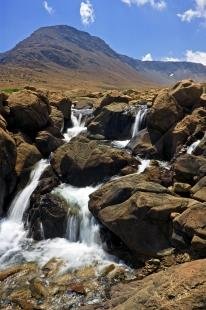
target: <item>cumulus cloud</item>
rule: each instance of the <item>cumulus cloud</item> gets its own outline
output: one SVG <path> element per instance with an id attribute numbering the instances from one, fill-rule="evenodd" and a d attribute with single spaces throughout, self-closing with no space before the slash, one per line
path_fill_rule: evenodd
<path id="1" fill-rule="evenodd" d="M 88 25 L 94 22 L 95 18 L 95 16 L 94 9 L 90 1 L 88 0 L 84 0 L 86 1 L 82 1 L 80 7 L 80 14 L 82 22 L 84 25 Z"/>
<path id="2" fill-rule="evenodd" d="M 147 4 L 151 6 L 153 8 L 158 10 L 162 10 L 166 8 L 167 5 L 165 0 L 120 0 L 124 3 L 130 6 L 133 4 L 136 4 L 138 6 L 143 6 Z"/>
<path id="3" fill-rule="evenodd" d="M 177 14 L 177 15 L 181 20 L 181 21 L 185 22 L 190 22 L 194 19 L 197 18 L 201 18 L 206 19 L 206 0 L 194 0 L 194 8 L 190 8 L 184 12 L 182 13 Z"/>
<path id="4" fill-rule="evenodd" d="M 198 63 L 200 63 L 206 66 L 206 52 L 197 51 L 187 50 L 186 53 L 185 58 L 186 56 L 186 61 Z"/>
<path id="5" fill-rule="evenodd" d="M 142 57 L 142 61 L 153 61 L 153 57 L 152 57 L 151 53 L 150 53 L 146 54 L 146 55 Z"/>
<path id="6" fill-rule="evenodd" d="M 43 6 L 50 16 L 51 15 L 54 13 L 54 9 L 49 5 L 47 1 L 43 1 Z"/>

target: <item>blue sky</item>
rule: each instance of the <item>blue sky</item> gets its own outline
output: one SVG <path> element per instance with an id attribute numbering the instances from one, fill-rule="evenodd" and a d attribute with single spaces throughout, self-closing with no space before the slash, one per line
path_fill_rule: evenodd
<path id="1" fill-rule="evenodd" d="M 192 61 L 206 63 L 206 0 L 50 0 L 46 1 L 40 0 L 0 0 L 0 10 L 1 14 L 0 25 L 0 52 L 8 50 L 15 46 L 15 44 L 29 35 L 39 27 L 52 25 L 63 24 L 70 25 L 100 37 L 106 41 L 112 48 L 121 53 L 137 58 L 147 60 L 170 60 L 175 59 Z"/>

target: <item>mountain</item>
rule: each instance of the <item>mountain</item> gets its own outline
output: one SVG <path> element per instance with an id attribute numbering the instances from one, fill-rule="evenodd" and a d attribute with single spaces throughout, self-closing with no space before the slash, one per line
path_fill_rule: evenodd
<path id="1" fill-rule="evenodd" d="M 69 26 L 61 25 L 40 28 L 23 41 L 18 44 L 10 51 L 0 54 L 0 86 L 14 85 L 15 86 L 28 84 L 39 85 L 48 87 L 63 88 L 76 87 L 87 88 L 100 87 L 104 88 L 123 87 L 143 87 L 152 85 L 167 84 L 177 79 L 189 77 L 194 77 L 198 79 L 204 79 L 206 76 L 206 67 L 200 64 L 183 63 L 151 62 L 144 62 L 125 56 L 119 54 L 113 50 L 101 39 Z"/>

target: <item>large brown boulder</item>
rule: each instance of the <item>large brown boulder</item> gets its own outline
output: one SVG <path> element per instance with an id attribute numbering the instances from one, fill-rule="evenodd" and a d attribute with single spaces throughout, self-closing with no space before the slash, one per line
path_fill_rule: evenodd
<path id="1" fill-rule="evenodd" d="M 50 132 L 46 131 L 43 131 L 39 132 L 35 140 L 36 146 L 42 155 L 43 157 L 47 157 L 59 147 L 64 144 L 64 142 L 63 140 L 52 135 Z"/>
<path id="2" fill-rule="evenodd" d="M 14 188 L 16 180 L 15 166 L 16 162 L 17 152 L 15 142 L 12 138 L 7 132 L 0 128 L 0 184 L 1 188 L 0 193 L 0 216 L 2 215 L 5 198 L 11 193 Z"/>
<path id="3" fill-rule="evenodd" d="M 205 176 L 206 172 L 206 158 L 205 158 L 201 156 L 197 156 L 186 154 L 177 158 L 177 159 L 174 164 L 175 178 L 177 181 L 184 182 L 191 184 L 195 184 L 196 177 L 197 178 L 201 179 L 200 178 L 204 176 Z"/>
<path id="4" fill-rule="evenodd" d="M 156 98 L 155 99 L 153 105 L 148 114 L 147 120 L 147 124 L 149 131 L 157 131 L 159 134 L 159 138 L 180 120 L 183 116 L 183 111 L 173 96 L 171 96 L 168 89 L 163 89 L 165 90 L 160 91 Z"/>
<path id="5" fill-rule="evenodd" d="M 194 199 L 196 199 L 203 202 L 206 202 L 206 176 L 205 176 L 199 180 L 191 189 L 192 197 L 193 195 Z"/>
<path id="6" fill-rule="evenodd" d="M 104 106 L 88 125 L 88 130 L 89 134 L 94 135 L 100 135 L 108 139 L 127 139 L 131 137 L 132 126 L 134 122 L 135 118 L 134 114 L 131 110 L 127 103 L 121 102 L 118 103 L 114 102 L 110 104 L 105 106 Z"/>
<path id="7" fill-rule="evenodd" d="M 34 135 L 34 133 L 40 130 L 47 125 L 49 118 L 50 109 L 46 97 L 34 92 L 27 90 L 20 90 L 22 91 L 15 92 L 10 95 L 8 99 L 8 105 L 10 109 L 10 112 L 8 116 L 8 121 L 11 127 L 15 129 L 19 129 L 25 132 L 30 135 Z"/>
<path id="8" fill-rule="evenodd" d="M 175 84 L 170 90 L 170 95 L 174 97 L 179 105 L 187 109 L 192 107 L 200 101 L 202 93 L 203 93 L 203 88 L 201 84 L 196 83 L 192 80 L 184 80 Z"/>
<path id="9" fill-rule="evenodd" d="M 166 270 L 153 274 L 141 280 L 136 282 L 136 288 L 133 288 L 129 298 L 125 301 L 128 292 L 122 290 L 122 298 L 116 307 L 111 308 L 115 310 L 146 310 L 150 309 L 155 310 L 173 310 L 171 309 L 179 310 L 183 310 L 206 309 L 206 303 L 205 294 L 206 290 L 206 259 L 198 260 L 171 267 Z"/>
<path id="10" fill-rule="evenodd" d="M 133 137 L 127 145 L 126 148 L 130 150 L 131 150 L 133 155 L 137 155 L 143 158 L 154 159 L 159 159 L 161 155 L 160 145 L 156 144 L 156 145 L 152 143 L 153 137 L 152 138 L 152 133 L 149 133 L 148 129 L 146 128 L 142 130 L 134 137 Z"/>
<path id="11" fill-rule="evenodd" d="M 85 186 L 91 184 L 95 184 L 101 182 L 106 178 L 110 177 L 116 174 L 120 173 L 121 169 L 125 168 L 127 166 L 132 166 L 137 167 L 139 162 L 129 154 L 125 151 L 116 149 L 109 146 L 99 144 L 97 141 L 92 141 L 87 138 L 83 136 L 78 136 L 70 141 L 70 143 L 65 144 L 58 148 L 54 153 L 51 160 L 51 164 L 54 170 L 63 181 L 77 186 Z"/>
<path id="12" fill-rule="evenodd" d="M 182 240 L 182 243 L 186 246 L 190 246 L 195 251 L 199 252 L 202 257 L 206 254 L 206 204 L 197 203 L 197 204 L 183 212 L 182 214 L 176 217 L 173 222 L 174 231 L 173 242 L 176 242 L 176 240 Z M 177 236 L 181 236 L 178 239 Z"/>
<path id="13" fill-rule="evenodd" d="M 134 255 L 156 256 L 164 254 L 171 246 L 172 221 L 171 216 L 172 213 L 181 213 L 188 208 L 194 205 L 195 201 L 191 199 L 176 197 L 171 194 L 168 189 L 156 183 L 150 182 L 138 182 L 138 179 L 133 178 L 133 180 L 120 183 L 120 182 L 113 186 L 111 182 L 105 185 L 90 196 L 89 209 L 99 221 L 121 240 Z"/>

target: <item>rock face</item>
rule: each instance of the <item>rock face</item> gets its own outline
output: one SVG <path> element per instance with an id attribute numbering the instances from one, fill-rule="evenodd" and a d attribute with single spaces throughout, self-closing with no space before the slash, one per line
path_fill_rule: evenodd
<path id="1" fill-rule="evenodd" d="M 40 132 L 39 132 L 35 140 L 36 144 L 36 145 L 38 149 L 44 157 L 47 157 L 59 147 L 64 144 L 64 142 L 63 140 L 52 135 L 50 132 L 46 131 L 42 131 Z"/>
<path id="2" fill-rule="evenodd" d="M 190 246 L 194 251 L 199 252 L 202 257 L 206 254 L 206 205 L 198 203 L 192 207 L 184 212 L 180 215 L 175 218 L 173 222 L 174 232 L 173 242 L 176 243 L 176 238 L 179 243 L 181 240 L 183 248 Z"/>
<path id="3" fill-rule="evenodd" d="M 65 201 L 64 201 L 58 197 L 53 195 L 51 193 L 40 196 L 38 200 L 34 202 L 30 210 L 29 209 L 28 217 L 30 236 L 37 240 L 52 238 L 60 237 L 64 237 L 66 232 L 67 220 L 67 207 Z"/>
<path id="4" fill-rule="evenodd" d="M 177 83 L 174 87 L 160 91 L 155 100 L 147 116 L 147 126 L 148 134 L 143 136 L 137 143 L 135 147 L 135 154 L 141 153 L 145 156 L 149 155 L 150 158 L 155 158 L 157 156 L 163 159 L 170 160 L 175 154 L 179 152 L 184 145 L 191 139 L 194 141 L 197 136 L 203 135 L 206 129 L 206 115 L 204 106 L 201 102 L 201 97 L 203 90 L 202 86 L 190 80 Z M 147 144 L 145 149 L 141 149 L 141 141 L 143 145 L 146 140 Z M 156 152 L 154 156 L 154 148 Z"/>
<path id="5" fill-rule="evenodd" d="M 149 130 L 145 128 L 138 133 L 138 135 L 132 138 L 126 147 L 127 149 L 131 150 L 133 155 L 137 155 L 141 157 L 152 158 L 152 159 L 159 158 L 159 150 L 157 146 L 152 144 L 152 134 L 151 134 L 147 131 Z"/>
<path id="6" fill-rule="evenodd" d="M 123 241 L 123 242 L 133 253 L 148 256 L 153 256 L 162 255 L 167 249 L 171 247 L 171 237 L 172 221 L 170 217 L 171 213 L 181 213 L 195 203 L 193 200 L 179 197 L 175 197 L 170 194 L 169 190 L 158 184 L 151 182 L 138 182 L 138 178 L 133 178 L 132 189 L 130 186 L 130 181 L 123 182 L 119 181 L 114 187 L 111 183 L 106 184 L 96 192 L 91 195 L 91 199 L 89 203 L 89 210 L 95 215 L 99 221 Z"/>
<path id="7" fill-rule="evenodd" d="M 62 180 L 76 186 L 84 186 L 98 183 L 109 177 L 114 175 L 120 173 L 121 169 L 125 168 L 127 166 L 132 166 L 137 167 L 139 162 L 125 151 L 119 150 L 108 146 L 102 145 L 95 141 L 92 141 L 85 137 L 81 136 L 73 139 L 69 143 L 62 146 L 55 151 L 52 157 L 51 162 L 52 167 L 59 177 Z"/>
<path id="8" fill-rule="evenodd" d="M 159 135 L 163 134 L 168 131 L 171 127 L 179 121 L 183 115 L 183 113 L 182 109 L 178 104 L 174 97 L 169 94 L 169 90 L 165 89 L 167 90 L 162 90 L 155 99 L 152 107 L 148 115 L 147 120 L 147 125 L 150 131 L 156 131 Z"/>
<path id="9" fill-rule="evenodd" d="M 180 156 L 175 162 L 174 166 L 175 174 L 175 179 L 181 182 L 185 182 L 185 181 L 190 184 L 194 184 L 195 182 L 195 178 L 198 177 L 199 179 L 205 175 L 206 171 L 206 158 L 205 158 L 201 156 L 197 156 L 187 154 Z"/>
<path id="10" fill-rule="evenodd" d="M 131 132 L 135 117 L 131 111 L 127 103 L 123 102 L 114 102 L 110 104 L 103 106 L 103 108 L 99 110 L 98 109 L 99 113 L 92 120 L 88 125 L 88 130 L 89 134 L 94 135 L 100 135 L 108 139 L 127 139 L 131 137 Z"/>
<path id="11" fill-rule="evenodd" d="M 196 83 L 192 80 L 184 80 L 179 82 L 172 87 L 170 91 L 170 95 L 174 97 L 178 103 L 180 105 L 184 108 L 186 109 L 190 108 L 189 109 L 200 101 L 200 98 L 203 92 L 202 85 Z"/>
<path id="12" fill-rule="evenodd" d="M 0 194 L 0 216 L 2 215 L 5 198 L 11 193 L 15 185 L 16 180 L 15 167 L 16 160 L 17 154 L 16 146 L 14 141 L 9 134 L 2 129 L 0 127 L 0 183 L 1 187 Z"/>
<path id="13" fill-rule="evenodd" d="M 64 125 L 64 117 L 61 111 L 60 111 L 55 107 L 53 107 L 52 106 L 50 115 L 51 125 L 54 127 L 58 128 L 59 132 L 60 131 L 63 129 Z"/>
<path id="14" fill-rule="evenodd" d="M 43 96 L 34 92 L 27 90 L 23 90 L 21 91 L 12 93 L 8 99 L 8 105 L 10 109 L 9 117 L 8 117 L 10 125 L 13 128 L 19 129 L 32 134 L 37 131 L 42 129 L 48 123 L 49 117 L 49 108 L 47 99 Z"/>
<path id="15" fill-rule="evenodd" d="M 198 260 L 173 267 L 169 268 L 168 270 L 159 272 L 148 277 L 136 283 L 136 290 L 133 289 L 132 296 L 125 302 L 112 309 L 119 310 L 125 310 L 152 309 L 156 310 L 161 309 L 174 309 L 181 310 L 185 309 L 189 310 L 196 309 L 202 309 L 206 308 L 205 292 L 206 290 L 206 260 Z"/>
<path id="16" fill-rule="evenodd" d="M 25 140 L 23 135 L 19 134 L 15 134 L 14 137 L 16 143 L 17 149 L 17 156 L 15 169 L 18 176 L 19 175 L 24 171 L 30 168 L 42 158 L 42 157 L 39 151 L 34 144 L 30 144 L 26 141 Z"/>

